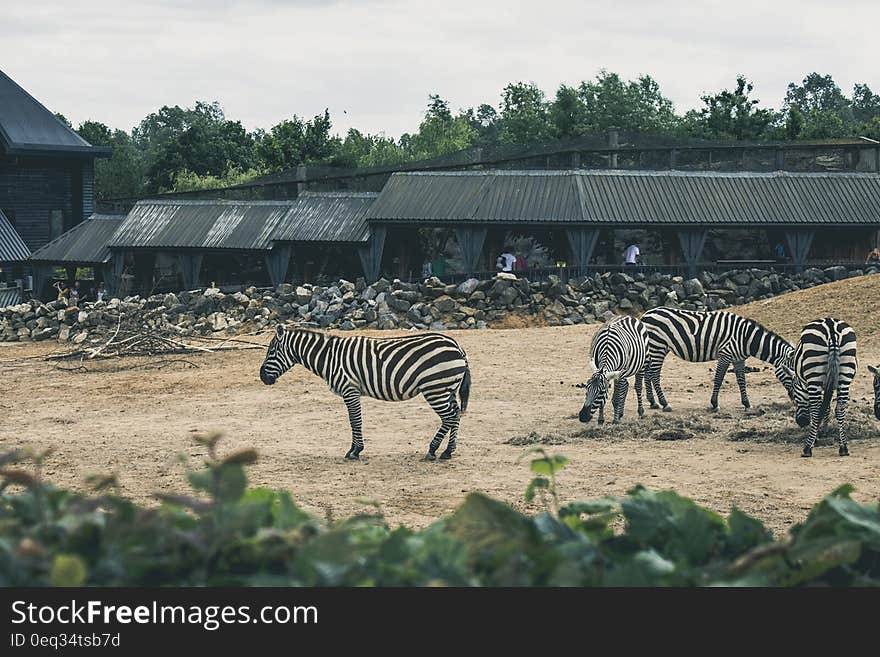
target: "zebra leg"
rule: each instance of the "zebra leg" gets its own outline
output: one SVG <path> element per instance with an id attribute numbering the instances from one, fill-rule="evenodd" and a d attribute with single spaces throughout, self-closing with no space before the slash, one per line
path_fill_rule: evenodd
<path id="1" fill-rule="evenodd" d="M 848 400 L 848 385 L 839 385 L 835 407 L 835 414 L 838 425 L 839 436 L 838 440 L 839 444 L 839 456 L 849 456 L 848 445 L 845 428 L 845 423 L 846 407 Z"/>
<path id="2" fill-rule="evenodd" d="M 430 443 L 428 452 L 426 456 L 427 460 L 432 461 L 436 459 L 435 453 L 446 436 L 454 425 L 457 431 L 459 416 L 459 410 L 453 394 L 448 391 L 441 391 L 437 393 L 425 395 L 426 400 L 431 407 L 441 418 L 441 426 Z M 443 454 L 450 453 L 446 456 L 441 455 L 442 458 L 449 458 L 452 452 L 448 448 Z"/>
<path id="3" fill-rule="evenodd" d="M 645 365 L 641 374 L 644 380 L 646 397 L 649 404 L 650 408 L 654 409 L 659 408 L 655 401 L 652 385 L 650 366 L 650 360 Z"/>
<path id="4" fill-rule="evenodd" d="M 710 401 L 712 410 L 718 410 L 718 398 L 720 389 L 730 365 L 731 361 L 729 357 L 722 355 L 719 358 L 716 364 L 716 369 L 713 390 Z"/>
<path id="5" fill-rule="evenodd" d="M 342 396 L 347 408 L 352 432 L 352 443 L 349 451 L 346 453 L 345 458 L 351 460 L 355 460 L 359 459 L 359 454 L 364 448 L 364 442 L 362 432 L 362 418 L 361 411 L 360 392 L 353 390 L 345 391 Z"/>
<path id="6" fill-rule="evenodd" d="M 450 396 L 450 404 L 454 414 L 450 425 L 449 436 L 446 449 L 441 454 L 439 458 L 442 460 L 446 460 L 450 459 L 457 446 L 457 436 L 460 423 L 461 412 L 455 397 L 454 391 Z"/>
<path id="7" fill-rule="evenodd" d="M 817 386 L 812 386 L 808 388 L 809 402 L 810 428 L 803 447 L 802 457 L 812 457 L 812 450 L 815 445 L 818 436 L 819 428 L 822 418 L 820 413 L 821 409 L 822 389 Z"/>
<path id="8" fill-rule="evenodd" d="M 649 384 L 652 383 L 654 387 L 658 401 L 664 412 L 670 412 L 672 409 L 668 404 L 660 384 L 660 379 L 663 360 L 658 361 L 660 362 L 652 362 L 650 369 Z"/>
<path id="9" fill-rule="evenodd" d="M 615 382 L 612 403 L 614 411 L 614 415 L 613 424 L 619 424 L 624 414 L 624 407 L 629 387 L 627 379 L 621 377 Z"/>
<path id="10" fill-rule="evenodd" d="M 635 376 L 635 388 L 637 399 L 638 411 L 638 415 L 641 419 L 645 414 L 642 397 L 643 374 L 640 370 Z"/>
<path id="11" fill-rule="evenodd" d="M 733 363 L 737 382 L 740 392 L 742 405 L 747 409 L 751 407 L 746 391 L 745 368 L 745 360 L 741 360 Z"/>

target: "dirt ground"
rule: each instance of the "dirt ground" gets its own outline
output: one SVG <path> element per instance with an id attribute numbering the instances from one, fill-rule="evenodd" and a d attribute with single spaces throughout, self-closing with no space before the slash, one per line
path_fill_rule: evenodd
<path id="1" fill-rule="evenodd" d="M 707 412 L 714 363 L 684 363 L 669 356 L 663 371 L 664 389 L 675 412 L 650 411 L 639 422 L 632 390 L 621 426 L 581 425 L 576 416 L 584 397 L 576 384 L 585 381 L 588 343 L 598 325 L 451 332 L 468 353 L 473 375 L 470 409 L 462 421 L 458 450 L 450 463 L 421 461 L 439 421 L 422 399 L 395 404 L 364 399 L 366 449 L 358 463 L 342 459 L 351 441 L 344 404 L 317 378 L 298 367 L 267 388 L 257 378 L 264 351 L 251 350 L 187 357 L 199 367 L 178 363 L 155 370 L 108 371 L 120 363 L 89 364 L 89 372 L 64 372 L 39 359 L 19 360 L 61 349 L 54 343 L 0 345 L 0 453 L 16 446 L 55 447 L 45 469 L 48 480 L 79 489 L 88 473 L 117 472 L 124 495 L 150 502 L 152 492 L 187 492 L 181 453 L 197 464 L 205 452 L 191 441 L 192 431 L 223 430 L 222 453 L 244 446 L 257 447 L 262 458 L 249 472 L 252 485 L 289 489 L 301 505 L 316 514 L 341 518 L 363 509 L 358 497 L 377 501 L 391 523 L 421 527 L 453 509 L 469 491 L 480 490 L 524 510 L 523 492 L 530 478 L 526 460 L 518 461 L 529 446 L 538 445 L 572 459 L 558 480 L 562 501 L 621 494 L 636 484 L 676 490 L 724 514 L 734 505 L 762 519 L 778 533 L 803 518 L 812 504 L 843 482 L 855 484 L 857 500 L 868 501 L 880 498 L 880 423 L 871 416 L 870 378 L 863 365 L 880 363 L 880 331 L 877 324 L 880 276 L 821 287 L 738 308 L 793 340 L 806 321 L 831 311 L 850 321 L 858 332 L 860 364 L 849 413 L 851 458 L 839 458 L 835 446 L 818 447 L 812 460 L 799 458 L 801 434 L 783 390 L 763 362 L 748 361 L 759 370 L 747 375 L 753 410 L 743 412 L 732 373 L 723 384 L 719 413 Z M 840 312 L 841 295 L 859 300 L 846 315 Z"/>

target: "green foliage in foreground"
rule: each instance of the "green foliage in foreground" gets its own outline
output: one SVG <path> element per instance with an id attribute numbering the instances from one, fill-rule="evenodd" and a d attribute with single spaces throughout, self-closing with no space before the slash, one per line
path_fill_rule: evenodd
<path id="1" fill-rule="evenodd" d="M 529 497 L 544 497 L 549 510 L 532 518 L 479 493 L 471 493 L 454 513 L 419 531 L 389 527 L 373 505 L 368 512 L 340 522 L 324 523 L 298 508 L 288 493 L 246 486 L 245 467 L 257 459 L 254 450 L 241 450 L 222 458 L 216 454 L 217 436 L 201 437 L 210 455 L 203 469 L 188 472 L 195 497 L 160 496 L 161 506 L 146 509 L 108 491 L 116 484 L 112 477 L 92 477 L 90 496 L 60 489 L 40 480 L 40 456 L 35 469 L 15 466 L 22 454 L 0 456 L 0 585 L 296 585 L 365 586 L 418 585 L 488 586 L 827 585 L 880 585 L 880 508 L 856 503 L 849 496 L 851 486 L 842 486 L 815 506 L 804 523 L 794 526 L 785 540 L 775 541 L 759 521 L 734 509 L 726 519 L 671 491 L 652 491 L 638 486 L 626 496 L 559 505 L 554 476 L 568 460 L 542 453 L 530 463 L 536 477 L 529 486 Z"/>

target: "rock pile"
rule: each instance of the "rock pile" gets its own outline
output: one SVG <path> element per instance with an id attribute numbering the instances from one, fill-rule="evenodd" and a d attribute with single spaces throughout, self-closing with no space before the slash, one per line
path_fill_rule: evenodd
<path id="1" fill-rule="evenodd" d="M 233 293 L 224 293 L 215 288 L 88 303 L 70 308 L 64 300 L 42 303 L 36 300 L 0 309 L 0 341 L 46 340 L 81 342 L 115 328 L 121 314 L 136 313 L 143 327 L 182 336 L 224 332 L 228 334 L 260 329 L 274 322 L 289 322 L 306 327 L 352 330 L 357 328 L 482 329 L 513 314 L 531 316 L 548 325 L 567 325 L 602 321 L 617 313 L 637 314 L 661 304 L 689 309 L 721 309 L 832 281 L 877 272 L 877 268 L 851 271 L 842 266 L 811 270 L 795 275 L 760 269 L 731 270 L 717 275 L 707 271 L 692 279 L 660 273 L 622 272 L 595 274 L 565 282 L 555 275 L 536 283 L 504 273 L 487 280 L 469 279 L 460 284 L 445 284 L 435 277 L 418 284 L 382 279 L 368 286 L 362 278 L 354 282 L 343 280 L 329 286 L 282 284 L 273 289 L 249 287 Z"/>

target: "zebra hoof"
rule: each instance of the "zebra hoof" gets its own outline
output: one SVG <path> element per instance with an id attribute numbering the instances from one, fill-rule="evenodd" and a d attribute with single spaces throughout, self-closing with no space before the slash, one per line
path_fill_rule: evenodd
<path id="1" fill-rule="evenodd" d="M 660 407 L 657 403 L 653 402 L 650 403 L 650 408 L 653 409 L 659 409 Z"/>
<path id="2" fill-rule="evenodd" d="M 717 404 L 713 404 L 712 406 L 711 404 L 708 410 L 711 412 L 716 412 L 718 411 L 718 407 Z"/>
<path id="3" fill-rule="evenodd" d="M 642 418 L 645 414 L 645 412 L 643 408 L 639 408 L 641 409 L 638 409 L 638 414 L 639 418 Z"/>
<path id="4" fill-rule="evenodd" d="M 432 453 L 430 452 L 426 454 L 425 459 L 427 461 L 435 461 L 437 457 Z"/>
<path id="5" fill-rule="evenodd" d="M 359 454 L 355 452 L 351 452 L 346 453 L 345 458 L 349 460 L 359 460 Z"/>
<path id="6" fill-rule="evenodd" d="M 839 456 L 843 457 L 845 456 L 849 456 L 849 454 L 848 447 L 844 446 L 839 448 Z"/>
<path id="7" fill-rule="evenodd" d="M 808 447 L 804 447 L 801 457 L 808 458 L 808 457 L 812 457 L 812 448 Z"/>
<path id="8" fill-rule="evenodd" d="M 664 412 L 672 412 L 672 408 L 668 405 L 667 405 L 662 408 L 663 413 Z"/>
<path id="9" fill-rule="evenodd" d="M 452 452 L 447 449 L 442 452 L 439 458 L 442 460 L 448 460 L 452 458 Z"/>

